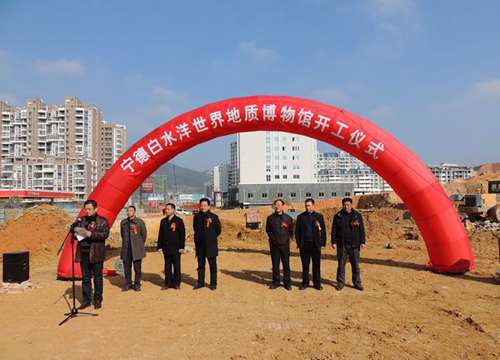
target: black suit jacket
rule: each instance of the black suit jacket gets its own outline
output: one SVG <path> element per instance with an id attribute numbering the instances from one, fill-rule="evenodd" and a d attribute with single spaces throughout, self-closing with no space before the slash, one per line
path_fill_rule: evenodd
<path id="1" fill-rule="evenodd" d="M 195 215 L 193 220 L 194 240 L 196 248 L 196 256 L 198 256 L 201 245 L 199 239 L 199 231 L 205 231 L 205 249 L 207 258 L 212 258 L 218 256 L 218 237 L 221 233 L 221 225 L 218 216 L 214 214 L 209 211 L 207 211 L 204 223 L 200 227 L 200 222 L 202 217 L 202 213 L 200 212 Z"/>
<path id="2" fill-rule="evenodd" d="M 163 218 L 161 221 L 159 231 L 157 248 L 162 249 L 164 253 L 169 254 L 178 254 L 180 249 L 184 249 L 185 245 L 185 228 L 183 220 L 179 216 L 174 215 L 169 227 L 168 217 Z"/>
<path id="3" fill-rule="evenodd" d="M 363 219 L 361 214 L 357 211 L 353 209 L 352 212 L 353 212 L 350 226 L 353 236 L 353 246 L 359 248 L 361 244 L 365 244 L 366 241 L 365 236 L 365 231 Z M 349 216 L 342 211 L 339 211 L 334 217 L 332 227 L 331 240 L 332 244 L 335 244 L 341 247 L 344 245 L 344 229 L 343 216 Z"/>
<path id="4" fill-rule="evenodd" d="M 322 247 L 326 246 L 326 228 L 323 215 L 314 211 L 313 211 L 311 216 L 313 216 L 313 241 L 315 245 L 318 249 Z M 299 248 L 303 245 L 305 241 L 306 225 L 308 214 L 307 212 L 302 212 L 297 218 L 295 230 L 295 237 L 297 244 Z M 319 229 L 317 225 L 317 221 L 319 224 Z"/>

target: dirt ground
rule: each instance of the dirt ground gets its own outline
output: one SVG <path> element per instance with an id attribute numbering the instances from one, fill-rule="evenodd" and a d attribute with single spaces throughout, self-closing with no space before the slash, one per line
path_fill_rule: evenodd
<path id="1" fill-rule="evenodd" d="M 160 216 L 145 217 L 149 233 L 147 258 L 143 262 L 143 284 L 141 292 L 120 292 L 125 280 L 119 276 L 105 278 L 103 309 L 88 312 L 99 313 L 98 317 L 78 317 L 59 327 L 71 300 L 71 282 L 56 280 L 57 248 L 64 234 L 65 217 L 48 208 L 35 210 L 28 216 L 39 216 L 38 211 L 50 213 L 52 217 L 43 217 L 52 229 L 37 229 L 48 238 L 37 240 L 25 234 L 35 230 L 24 217 L 0 228 L 1 251 L 22 250 L 24 236 L 29 238 L 31 279 L 35 289 L 19 294 L 0 294 L 0 359 L 340 359 L 495 359 L 500 357 L 500 288 L 494 276 L 499 267 L 497 233 L 477 231 L 470 236 L 476 263 L 475 270 L 462 276 L 439 275 L 426 270 L 424 265 L 428 260 L 425 245 L 412 219 L 407 217 L 405 209 L 387 208 L 364 211 L 368 236 L 367 248 L 362 252 L 361 272 L 366 291 L 362 293 L 349 286 L 339 293 L 334 289 L 337 263 L 333 249 L 327 248 L 322 257 L 323 291 L 297 289 L 301 279 L 301 265 L 297 250 L 292 246 L 291 262 L 293 289 L 290 293 L 281 287 L 273 291 L 267 289 L 271 279 L 271 264 L 266 237 L 262 231 L 244 229 L 244 211 L 218 211 L 222 221 L 223 233 L 220 240 L 219 287 L 216 292 L 205 289 L 192 291 L 196 276 L 196 263 L 193 252 L 182 256 L 182 290 L 160 291 L 163 281 L 163 257 L 154 250 Z M 108 243 L 106 267 L 113 269 L 121 246 L 116 226 Z M 329 226 L 335 209 L 322 209 Z M 81 300 L 81 282 L 77 282 L 77 305 Z M 15 242 L 5 239 L 21 233 Z M 186 217 L 186 225 L 191 228 L 192 217 Z M 190 228 L 188 246 L 193 246 Z M 347 276 L 350 281 L 350 269 L 348 265 Z"/>

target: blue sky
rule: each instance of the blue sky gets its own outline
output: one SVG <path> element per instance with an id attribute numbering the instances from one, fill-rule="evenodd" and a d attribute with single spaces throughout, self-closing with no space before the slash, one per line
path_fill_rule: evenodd
<path id="1" fill-rule="evenodd" d="M 363 0 L 355 1 L 326 0 L 250 1 L 28 1 L 0 0 L 0 99 L 15 105 L 24 104 L 27 97 L 40 97 L 47 103 L 61 103 L 64 95 L 77 95 L 83 102 L 94 103 L 102 109 L 104 120 L 127 125 L 129 146 L 153 129 L 179 114 L 207 103 L 232 97 L 262 94 L 287 95 L 310 98 L 341 107 L 367 118 L 394 135 L 427 163 L 447 162 L 474 165 L 500 160 L 500 0 L 462 1 Z M 234 135 L 210 141 L 178 156 L 175 164 L 201 170 L 229 160 L 229 142 L 235 139 Z M 325 144 L 320 144 L 320 150 L 332 150 Z"/>

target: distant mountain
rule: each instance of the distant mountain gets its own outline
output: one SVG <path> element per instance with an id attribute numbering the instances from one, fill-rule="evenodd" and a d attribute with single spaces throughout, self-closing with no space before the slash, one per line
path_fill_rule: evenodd
<path id="1" fill-rule="evenodd" d="M 156 172 L 157 173 L 167 174 L 168 188 L 171 191 L 176 191 L 183 193 L 203 193 L 203 183 L 211 180 L 211 175 L 209 171 L 205 171 L 201 172 L 175 165 L 175 177 L 174 174 L 174 166 L 170 162 L 160 167 Z M 175 189 L 175 184 L 177 184 L 177 189 Z"/>

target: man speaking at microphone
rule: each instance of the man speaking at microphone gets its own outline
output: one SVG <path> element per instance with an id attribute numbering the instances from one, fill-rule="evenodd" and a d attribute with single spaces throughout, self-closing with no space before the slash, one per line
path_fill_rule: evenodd
<path id="1" fill-rule="evenodd" d="M 94 200 L 87 200 L 84 204 L 84 208 L 86 216 L 81 218 L 75 229 L 76 234 L 83 238 L 78 242 L 75 261 L 80 263 L 82 274 L 82 280 L 83 302 L 78 309 L 84 309 L 91 305 L 91 297 L 92 289 L 91 282 L 92 274 L 94 279 L 94 294 L 93 301 L 95 310 L 101 308 L 103 297 L 103 265 L 105 258 L 105 241 L 109 235 L 110 227 L 107 219 L 97 214 L 97 202 Z"/>

